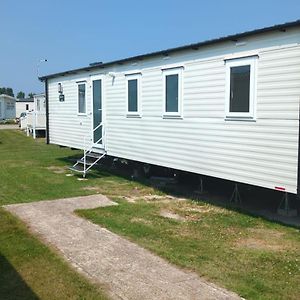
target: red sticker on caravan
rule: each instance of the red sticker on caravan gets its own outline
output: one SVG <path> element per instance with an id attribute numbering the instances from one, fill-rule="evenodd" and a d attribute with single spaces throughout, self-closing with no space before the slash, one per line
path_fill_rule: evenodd
<path id="1" fill-rule="evenodd" d="M 285 191 L 285 188 L 283 187 L 275 187 L 275 190 Z"/>

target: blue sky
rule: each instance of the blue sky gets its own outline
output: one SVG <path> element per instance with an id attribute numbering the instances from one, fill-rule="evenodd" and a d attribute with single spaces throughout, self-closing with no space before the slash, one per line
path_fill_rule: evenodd
<path id="1" fill-rule="evenodd" d="M 92 0 L 54 0 L 48 1 L 38 0 L 1 0 L 0 5 L 1 14 L 0 23 L 0 86 L 8 86 L 13 87 L 14 91 L 37 92 L 43 91 L 43 86 L 37 79 L 37 63 L 42 58 L 47 58 L 49 62 L 41 64 L 40 71 L 41 75 L 84 66 L 96 61 L 108 61 L 116 59 L 182 45 L 244 31 L 300 19 L 300 0 L 253 0 L 249 1 L 235 0 L 215 0 L 205 1 L 187 0 L 183 1 L 173 0 L 152 0 L 146 1 L 138 0 L 116 0 L 112 1 Z"/>

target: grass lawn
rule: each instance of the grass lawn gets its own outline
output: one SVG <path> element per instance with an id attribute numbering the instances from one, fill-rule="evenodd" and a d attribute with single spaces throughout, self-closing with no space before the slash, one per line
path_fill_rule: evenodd
<path id="1" fill-rule="evenodd" d="M 18 131 L 0 130 L 0 153 L 1 157 L 0 172 L 0 205 L 101 193 L 119 202 L 119 206 L 115 206 L 91 210 L 79 211 L 79 214 L 147 248 L 177 265 L 194 271 L 211 281 L 236 292 L 247 299 L 300 299 L 300 239 L 299 230 L 212 205 L 199 202 L 171 200 L 161 192 L 145 185 L 117 176 L 105 171 L 93 171 L 84 182 L 77 176 L 68 176 L 67 166 L 71 165 L 70 159 L 82 152 L 45 144 L 43 140 L 33 140 Z M 46 247 L 29 233 L 25 226 L 14 217 L 0 208 L 0 299 L 101 299 L 105 297 L 101 288 L 90 284 L 63 261 L 54 250 Z"/>
<path id="2" fill-rule="evenodd" d="M 272 223 L 265 220 L 203 203 L 190 201 L 149 200 L 138 200 L 135 196 L 135 202 L 115 199 L 120 205 L 90 210 L 77 211 L 79 215 L 87 218 L 100 225 L 133 241 L 175 264 L 194 271 L 211 281 L 236 292 L 247 299 L 300 299 L 300 239 L 299 230 Z"/>
<path id="3" fill-rule="evenodd" d="M 76 176 L 72 177 L 66 177 L 67 168 L 70 164 L 68 157 L 81 154 L 80 152 L 45 144 L 43 140 L 34 140 L 17 131 L 9 130 L 0 130 L 0 155 L 1 159 L 0 170 L 0 205 L 41 200 L 92 194 L 98 192 L 112 195 L 121 187 L 124 192 L 129 194 L 136 188 L 136 184 L 103 172 L 96 175 L 91 174 L 89 181 L 78 181 Z M 105 294 L 101 288 L 91 284 L 65 263 L 53 250 L 49 249 L 29 233 L 25 226 L 9 213 L 0 208 L 0 299 L 106 299 Z M 144 187 L 140 186 L 141 192 Z M 99 190 L 95 190 L 97 186 Z"/>
<path id="4" fill-rule="evenodd" d="M 29 234 L 25 226 L 14 217 L 0 208 L 0 299 L 5 300 L 20 299 L 24 300 L 41 299 L 108 299 L 100 286 L 95 286 L 89 283 L 86 279 L 79 275 L 64 262 L 55 252 L 48 248 Z"/>
<path id="5" fill-rule="evenodd" d="M 0 130 L 0 155 L 1 159 L 0 168 L 0 205 L 77 196 L 101 193 L 112 197 L 121 194 L 126 195 L 135 194 L 142 195 L 152 190 L 140 184 L 123 179 L 105 172 L 91 172 L 87 181 L 79 181 L 77 176 L 65 176 L 69 173 L 67 168 L 71 165 L 70 158 L 83 153 L 52 145 L 46 145 L 43 139 L 34 140 L 25 136 L 21 131 L 7 130 Z M 0 299 L 106 299 L 105 293 L 101 287 L 97 287 L 89 283 L 68 266 L 53 250 L 49 249 L 31 235 L 23 224 L 10 214 L 0 208 Z"/>
<path id="6" fill-rule="evenodd" d="M 75 156 L 82 155 L 82 151 L 77 151 L 59 147 L 54 145 L 46 145 L 44 139 L 33 140 L 33 139 L 25 136 L 22 132 L 10 130 L 0 130 L 0 155 L 1 159 L 0 170 L 0 181 L 1 185 L 0 194 L 0 206 L 7 204 L 62 198 L 100 193 L 110 196 L 118 195 L 122 192 L 123 195 L 131 194 L 132 192 L 139 193 L 147 192 L 151 189 L 137 183 L 129 181 L 106 172 L 92 171 L 89 175 L 87 181 L 81 181 L 77 180 L 81 175 L 70 177 L 66 176 L 68 172 L 68 167 L 73 164 L 69 159 Z"/>

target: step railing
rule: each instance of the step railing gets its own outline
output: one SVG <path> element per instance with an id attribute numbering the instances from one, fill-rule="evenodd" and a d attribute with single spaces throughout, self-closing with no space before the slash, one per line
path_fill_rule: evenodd
<path id="1" fill-rule="evenodd" d="M 20 120 L 21 125 L 21 129 L 25 129 L 28 137 L 29 136 L 31 132 L 32 133 L 34 140 L 36 137 L 36 131 L 39 130 L 46 130 L 46 114 L 45 112 L 37 111 L 30 111 L 26 113 L 26 116 L 22 117 Z"/>
<path id="2" fill-rule="evenodd" d="M 102 122 L 94 128 L 92 132 L 92 136 L 94 136 L 94 132 L 100 128 L 101 128 L 102 131 L 101 138 L 99 139 L 94 143 L 90 146 L 87 145 L 87 140 L 89 141 L 89 145 L 91 144 L 92 140 L 93 139 L 89 136 L 84 136 L 84 154 L 81 160 L 83 160 L 83 177 L 85 177 L 87 172 L 101 159 L 105 156 L 105 152 L 96 159 L 95 158 L 94 162 L 87 167 L 87 155 L 92 152 L 95 145 L 95 144 L 99 144 L 101 143 L 103 144 L 104 129 L 103 122 Z M 79 163 L 80 162 L 76 162 L 73 166 L 75 168 Z"/>

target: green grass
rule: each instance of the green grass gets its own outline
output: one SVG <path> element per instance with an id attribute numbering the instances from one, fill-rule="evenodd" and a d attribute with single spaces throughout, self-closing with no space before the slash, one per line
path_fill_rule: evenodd
<path id="1" fill-rule="evenodd" d="M 115 206 L 90 210 L 79 211 L 78 214 L 89 219 L 94 222 L 101 225 L 118 234 L 122 235 L 177 265 L 194 271 L 211 281 L 229 289 L 248 299 L 299 299 L 300 293 L 300 241 L 299 230 L 272 223 L 261 219 L 198 202 L 187 201 L 183 202 L 144 201 L 140 200 L 135 203 L 119 200 L 119 206 Z M 185 219 L 180 221 L 161 216 L 163 210 Z"/>
<path id="2" fill-rule="evenodd" d="M 103 193 L 110 196 L 119 195 L 129 195 L 133 193 L 143 194 L 152 190 L 138 183 L 132 182 L 105 172 L 95 171 L 89 174 L 87 181 L 78 181 L 79 175 L 71 177 L 66 176 L 68 172 L 66 168 L 74 163 L 69 159 L 82 155 L 82 152 L 59 147 L 54 145 L 46 145 L 43 139 L 34 140 L 25 136 L 22 132 L 10 130 L 0 130 L 0 155 L 1 159 L 0 170 L 0 181 L 1 185 L 0 194 L 0 205 L 24 202 L 61 198 L 99 193 Z"/>
<path id="3" fill-rule="evenodd" d="M 151 187 L 113 175 L 106 171 L 93 171 L 86 181 L 78 181 L 79 176 L 68 176 L 67 167 L 73 163 L 69 160 L 82 153 L 53 145 L 46 145 L 43 140 L 34 140 L 17 131 L 0 130 L 0 205 L 60 198 L 99 193 L 106 195 L 117 201 L 121 205 L 77 212 L 82 216 L 90 219 L 158 254 L 178 266 L 192 270 L 211 281 L 236 292 L 247 299 L 299 299 L 300 291 L 300 239 L 299 230 L 280 225 L 240 213 L 199 202 L 185 201 L 145 201 L 145 195 L 164 195 Z M 0 299 L 102 299 L 103 293 L 101 287 L 91 285 L 64 262 L 53 249 L 49 249 L 31 235 L 23 224 L 10 214 L 0 208 Z M 161 212 L 169 212 L 184 219 L 184 221 L 171 219 L 161 216 Z M 125 195 L 137 202 L 131 203 L 124 200 Z"/>
<path id="4" fill-rule="evenodd" d="M 36 299 L 108 299 L 100 286 L 90 284 L 86 279 L 79 275 L 66 264 L 55 252 L 50 250 L 35 238 L 30 235 L 24 225 L 11 215 L 0 208 L 0 300 L 13 299 L 31 300 Z"/>
<path id="5" fill-rule="evenodd" d="M 68 177 L 67 167 L 73 164 L 70 158 L 81 156 L 82 152 L 59 147 L 54 145 L 46 145 L 43 139 L 34 140 L 25 136 L 21 131 L 7 130 L 0 130 L 0 155 L 1 159 L 0 168 L 0 205 L 60 198 L 100 193 L 112 196 L 121 194 L 128 195 L 135 194 L 142 195 L 152 190 L 141 185 L 112 175 L 106 172 L 95 172 L 90 174 L 88 181 L 78 181 L 79 176 Z M 0 299 L 107 299 L 102 288 L 91 284 L 63 261 L 54 250 L 48 248 L 30 234 L 24 225 L 9 213 L 0 208 Z"/>

